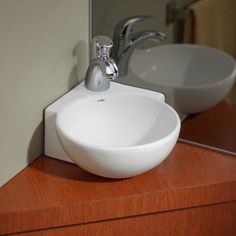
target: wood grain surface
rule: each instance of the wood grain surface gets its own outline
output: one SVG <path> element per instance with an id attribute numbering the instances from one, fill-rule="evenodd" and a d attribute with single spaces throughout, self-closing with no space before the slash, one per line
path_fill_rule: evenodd
<path id="1" fill-rule="evenodd" d="M 156 235 L 165 236 L 236 236 L 236 226 L 235 222 L 236 218 L 236 202 L 233 203 L 221 204 L 202 207 L 192 208 L 175 211 L 171 211 L 160 213 L 120 219 L 73 226 L 27 233 L 17 234 L 17 236 L 64 236 L 68 235 L 73 236 L 151 236 L 158 236 Z"/>
<path id="2" fill-rule="evenodd" d="M 227 202 L 236 200 L 236 158 L 229 155 L 223 154 L 181 143 L 177 143 L 173 151 L 170 155 L 162 164 L 150 171 L 142 175 L 127 179 L 119 180 L 113 180 L 99 177 L 88 173 L 75 165 L 42 156 L 21 172 L 0 189 L 0 234 L 11 234 L 15 232 L 27 231 L 72 225 L 89 223 L 127 217 L 177 210 L 187 208 Z"/>
<path id="3" fill-rule="evenodd" d="M 201 113 L 194 115 L 189 116 L 183 123 L 181 128 L 180 137 L 181 139 L 200 144 L 206 145 L 215 148 L 228 151 L 236 154 L 236 109 L 224 101 L 210 109 Z"/>

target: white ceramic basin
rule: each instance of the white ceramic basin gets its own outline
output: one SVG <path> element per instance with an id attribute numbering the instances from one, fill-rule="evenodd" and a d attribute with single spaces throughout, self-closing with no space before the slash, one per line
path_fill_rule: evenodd
<path id="1" fill-rule="evenodd" d="M 92 92 L 81 86 L 79 90 L 81 96 L 69 102 L 56 114 L 56 130 L 64 149 L 70 158 L 82 168 L 94 174 L 106 177 L 115 178 L 124 178 L 134 176 L 140 174 L 149 170 L 156 166 L 166 158 L 173 148 L 177 140 L 180 129 L 180 121 L 176 112 L 168 105 L 164 101 L 163 95 L 155 92 L 123 85 L 115 83 L 111 83 L 111 88 L 103 92 Z"/>
<path id="2" fill-rule="evenodd" d="M 164 45 L 145 50 L 135 50 L 131 58 L 129 68 L 132 74 L 134 74 L 133 83 L 139 83 L 139 85 L 145 88 L 154 90 L 165 94 L 168 103 L 176 109 L 181 114 L 190 114 L 203 111 L 213 106 L 222 100 L 228 93 L 234 84 L 236 71 L 235 60 L 225 53 L 219 50 L 197 45 L 175 44 L 171 44 L 169 45 Z"/>

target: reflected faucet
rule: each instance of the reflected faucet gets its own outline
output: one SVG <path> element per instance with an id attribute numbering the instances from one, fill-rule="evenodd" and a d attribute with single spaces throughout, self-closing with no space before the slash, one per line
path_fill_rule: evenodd
<path id="1" fill-rule="evenodd" d="M 85 85 L 87 89 L 95 91 L 102 91 L 107 90 L 110 86 L 110 80 L 115 80 L 118 76 L 118 70 L 117 66 L 115 62 L 111 57 L 110 59 L 110 49 L 112 48 L 113 44 L 112 40 L 109 38 L 105 36 L 97 36 L 93 38 L 91 45 L 91 60 L 90 65 L 87 71 L 85 79 Z"/>
<path id="2" fill-rule="evenodd" d="M 133 26 L 138 22 L 152 18 L 151 16 L 138 16 L 136 17 L 131 17 L 123 20 L 117 24 L 114 30 L 113 40 L 114 44 L 114 46 L 111 53 L 112 57 L 117 63 L 119 70 L 119 75 L 121 76 L 125 76 L 128 72 L 128 66 L 131 54 L 138 45 L 148 39 L 151 38 L 160 40 L 160 41 L 166 38 L 166 36 L 164 33 L 156 31 L 143 31 L 133 34 Z"/>

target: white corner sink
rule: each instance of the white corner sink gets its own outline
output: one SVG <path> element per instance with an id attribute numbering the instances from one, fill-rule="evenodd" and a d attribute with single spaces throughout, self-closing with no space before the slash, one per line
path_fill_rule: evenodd
<path id="1" fill-rule="evenodd" d="M 166 96 L 167 103 L 174 107 L 181 117 L 186 117 L 186 115 L 203 111 L 213 106 L 222 100 L 228 93 L 234 84 L 236 72 L 235 60 L 230 56 L 219 50 L 199 45 L 177 44 L 170 44 L 143 50 L 135 50 L 130 60 L 129 69 L 133 76 L 132 83 L 127 83 L 130 84 L 134 83 L 147 89 L 158 91 L 165 94 Z"/>
<path id="2" fill-rule="evenodd" d="M 153 168 L 162 162 L 169 154 L 173 148 L 177 140 L 180 129 L 180 121 L 176 111 L 164 102 L 164 96 L 159 93 L 111 82 L 111 86 L 109 90 L 101 92 L 93 92 L 86 89 L 82 83 L 75 89 L 70 92 L 72 95 L 70 99 L 68 95 L 61 98 L 63 102 L 58 101 L 46 110 L 46 131 L 45 150 L 47 155 L 64 160 L 70 159 L 82 168 L 96 175 L 112 178 L 125 178 L 137 175 L 145 172 Z M 60 158 L 60 151 L 55 150 L 61 143 L 64 151 L 64 158 Z M 52 127 L 52 122 L 47 124 L 47 117 L 50 121 L 50 116 L 54 111 L 54 118 L 55 126 Z M 54 132 L 58 133 L 51 138 L 46 136 Z M 59 136 L 59 143 L 55 144 L 55 139 Z M 49 130 L 56 126 L 56 130 Z M 52 138 L 54 138 L 54 144 L 52 144 Z"/>

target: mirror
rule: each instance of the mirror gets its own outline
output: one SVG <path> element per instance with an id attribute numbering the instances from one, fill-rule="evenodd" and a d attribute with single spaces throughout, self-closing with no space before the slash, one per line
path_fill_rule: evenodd
<path id="1" fill-rule="evenodd" d="M 154 32 L 159 31 L 164 33 L 168 36 L 166 40 L 154 40 L 155 37 L 149 37 L 136 45 L 130 54 L 130 59 L 125 62 L 129 65 L 128 72 L 119 78 L 117 82 L 160 92 L 166 94 L 166 101 L 175 108 L 180 115 L 182 122 L 180 141 L 198 145 L 236 155 L 236 86 L 234 85 L 235 71 L 236 43 L 236 1 L 230 0 L 223 1 L 201 0 L 147 0 L 143 1 L 129 0 L 101 0 L 97 1 L 91 0 L 91 26 L 92 36 L 103 35 L 113 38 L 115 26 L 124 19 L 136 16 L 153 16 L 135 23 L 129 35 L 137 35 L 142 31 Z M 120 58 L 114 58 L 118 62 L 122 65 Z M 192 109 L 196 105 L 200 109 Z M 190 107 L 187 112 L 185 107 Z M 187 44 L 191 44 L 188 49 Z M 199 46 L 199 44 L 209 47 Z M 186 78 L 187 70 L 189 74 Z"/>

